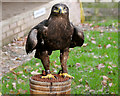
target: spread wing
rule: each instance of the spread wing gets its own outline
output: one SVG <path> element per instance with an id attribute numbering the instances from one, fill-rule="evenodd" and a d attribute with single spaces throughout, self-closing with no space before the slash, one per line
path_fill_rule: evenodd
<path id="1" fill-rule="evenodd" d="M 38 34 L 40 36 L 42 34 L 46 27 L 45 27 L 47 23 L 47 20 L 45 20 L 43 21 L 33 28 L 31 30 L 28 35 L 26 43 L 26 52 L 27 54 L 30 53 L 35 49 L 36 49 L 36 47 L 38 43 L 38 38 L 37 40 Z M 41 37 L 40 37 L 41 39 L 43 38 Z"/>
<path id="2" fill-rule="evenodd" d="M 72 26 L 74 30 L 71 42 L 70 47 L 71 48 L 78 46 L 82 46 L 84 42 L 84 34 L 80 29 L 78 26 L 74 26 L 71 22 L 71 26 Z"/>

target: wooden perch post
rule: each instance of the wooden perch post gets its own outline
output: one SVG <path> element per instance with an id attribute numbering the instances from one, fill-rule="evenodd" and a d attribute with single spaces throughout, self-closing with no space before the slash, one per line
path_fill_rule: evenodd
<path id="1" fill-rule="evenodd" d="M 65 96 L 65 94 L 70 94 L 66 96 L 69 96 L 70 95 L 71 89 L 71 79 L 67 78 L 60 77 L 57 73 L 56 75 L 54 74 L 57 78 L 58 79 L 45 79 L 39 78 L 42 76 L 40 75 L 36 75 L 31 77 L 30 80 L 30 92 L 31 96 L 35 96 L 39 94 L 45 94 L 45 96 L 49 96 L 54 94 L 54 96 L 60 96 L 61 94 Z"/>

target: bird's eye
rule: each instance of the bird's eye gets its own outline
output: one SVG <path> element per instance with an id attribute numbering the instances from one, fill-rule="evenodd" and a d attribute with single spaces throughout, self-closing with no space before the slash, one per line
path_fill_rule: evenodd
<path id="1" fill-rule="evenodd" d="M 66 10 L 66 7 L 65 7 L 62 9 Z"/>
<path id="2" fill-rule="evenodd" d="M 58 7 L 53 8 L 56 10 L 58 10 Z"/>

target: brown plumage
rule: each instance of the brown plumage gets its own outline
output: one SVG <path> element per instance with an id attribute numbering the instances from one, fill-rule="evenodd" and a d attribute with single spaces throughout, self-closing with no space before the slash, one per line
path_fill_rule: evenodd
<path id="1" fill-rule="evenodd" d="M 48 19 L 43 21 L 33 28 L 31 30 L 29 33 L 26 44 L 26 52 L 29 53 L 36 49 L 35 58 L 37 58 L 41 59 L 42 62 L 45 69 L 46 75 L 49 74 L 50 74 L 49 66 L 50 62 L 49 59 L 49 55 L 51 55 L 52 51 L 56 50 L 60 50 L 60 60 L 62 69 L 62 73 L 68 73 L 67 69 L 67 65 L 66 65 L 69 52 L 69 48 L 72 48 L 78 46 L 82 46 L 84 41 L 84 37 L 83 32 L 79 31 L 81 30 L 75 26 L 71 23 L 70 24 L 69 17 L 69 11 L 68 7 L 64 4 L 55 4 L 52 8 L 51 13 Z"/>

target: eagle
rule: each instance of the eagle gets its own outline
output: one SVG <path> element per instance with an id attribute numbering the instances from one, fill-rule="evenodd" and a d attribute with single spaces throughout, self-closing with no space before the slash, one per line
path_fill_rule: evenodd
<path id="1" fill-rule="evenodd" d="M 69 48 L 73 48 L 77 46 L 82 46 L 84 42 L 84 34 L 80 29 L 79 27 L 72 24 L 69 19 L 69 9 L 66 4 L 58 3 L 54 5 L 53 6 L 51 10 L 50 17 L 49 15 L 48 19 L 44 20 L 37 25 L 31 29 L 28 35 L 26 43 L 26 52 L 27 54 L 33 52 L 33 50 L 36 50 L 35 54 L 35 58 L 36 58 L 40 59 L 44 67 L 45 71 L 45 75 L 40 78 L 55 78 L 55 77 L 50 71 L 50 62 L 49 57 L 52 53 L 52 51 L 59 50 L 60 50 L 60 61 L 62 70 L 59 71 L 59 75 L 65 77 L 74 78 L 74 77 L 68 74 L 67 65 L 67 61 L 69 53 Z"/>

